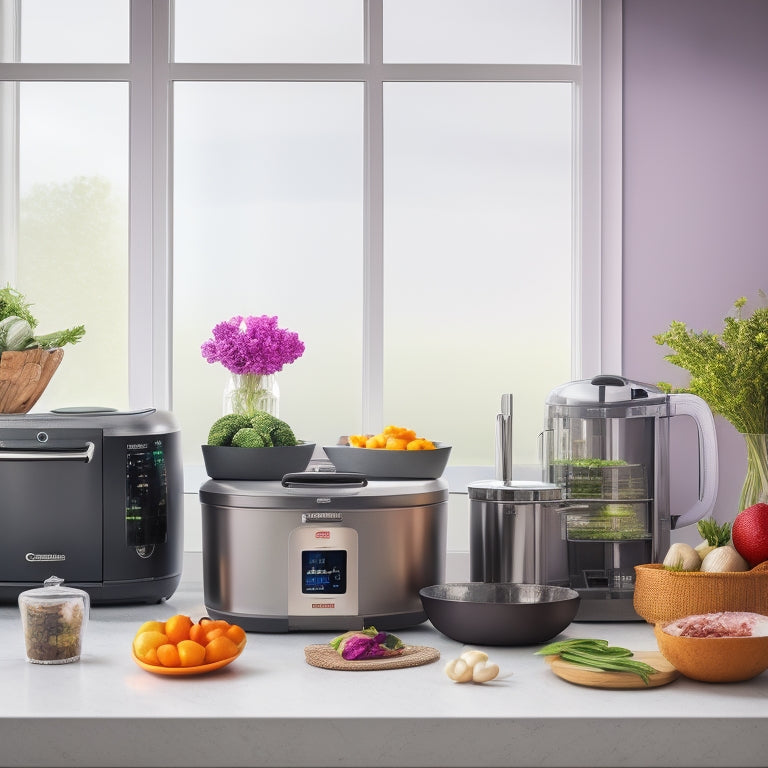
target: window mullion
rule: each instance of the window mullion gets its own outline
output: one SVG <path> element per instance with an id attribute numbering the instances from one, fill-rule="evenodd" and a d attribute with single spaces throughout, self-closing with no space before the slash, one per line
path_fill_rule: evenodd
<path id="1" fill-rule="evenodd" d="M 364 277 L 362 376 L 362 424 L 364 432 L 377 432 L 383 422 L 383 236 L 383 84 L 381 76 L 383 52 L 383 13 L 381 0 L 367 0 L 365 16 L 365 61 L 367 74 L 365 86 L 364 119 Z"/>
<path id="2" fill-rule="evenodd" d="M 129 286 L 129 399 L 131 407 L 142 407 L 150 403 L 162 407 L 170 407 L 168 293 L 169 255 L 166 248 L 167 230 L 166 214 L 167 184 L 164 161 L 167 156 L 166 124 L 168 83 L 167 72 L 168 0 L 131 0 L 131 57 L 132 67 L 130 117 L 130 263 Z M 162 65 L 158 66 L 165 54 L 165 75 Z"/>
<path id="3" fill-rule="evenodd" d="M 3 284 L 8 283 L 15 284 L 18 240 L 19 140 L 18 129 L 19 85 L 17 81 L 0 82 L 0 274 Z M 0 61 L 18 61 L 20 0 L 11 5 L 0 3 Z M 4 18 L 4 14 L 10 14 L 12 18 Z"/>

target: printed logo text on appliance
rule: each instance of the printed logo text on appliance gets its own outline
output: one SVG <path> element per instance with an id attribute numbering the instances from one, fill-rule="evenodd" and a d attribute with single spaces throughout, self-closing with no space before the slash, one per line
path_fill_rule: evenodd
<path id="1" fill-rule="evenodd" d="M 25 560 L 29 562 L 50 561 L 62 561 L 66 560 L 66 555 L 59 553 L 30 553 L 25 554 Z"/>

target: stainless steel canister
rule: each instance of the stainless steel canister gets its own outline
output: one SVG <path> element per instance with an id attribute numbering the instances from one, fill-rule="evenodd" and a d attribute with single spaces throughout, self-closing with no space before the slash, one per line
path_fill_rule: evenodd
<path id="1" fill-rule="evenodd" d="M 568 580 L 566 543 L 562 534 L 562 519 L 560 511 L 564 496 L 562 488 L 554 484 L 536 482 L 495 480 L 471 483 L 468 487 L 470 522 L 470 581 L 556 584 L 561 580 L 566 585 Z"/>

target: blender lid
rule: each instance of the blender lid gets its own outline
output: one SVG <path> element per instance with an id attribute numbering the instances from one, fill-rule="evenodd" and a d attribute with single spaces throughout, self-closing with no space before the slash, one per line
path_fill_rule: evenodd
<path id="1" fill-rule="evenodd" d="M 553 389 L 547 397 L 546 405 L 580 406 L 585 405 L 637 405 L 662 403 L 666 398 L 666 393 L 654 385 L 633 381 L 618 375 L 599 375 L 589 379 L 569 382 Z"/>

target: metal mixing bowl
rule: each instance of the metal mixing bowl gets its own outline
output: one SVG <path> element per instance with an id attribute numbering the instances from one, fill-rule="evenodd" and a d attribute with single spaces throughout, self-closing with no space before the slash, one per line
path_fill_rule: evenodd
<path id="1" fill-rule="evenodd" d="M 563 587 L 532 584 L 468 582 L 433 585 L 420 590 L 420 597 L 428 618 L 436 629 L 450 638 L 465 644 L 507 646 L 532 645 L 546 642 L 560 633 L 573 621 L 579 606 L 581 596 L 574 590 Z"/>

